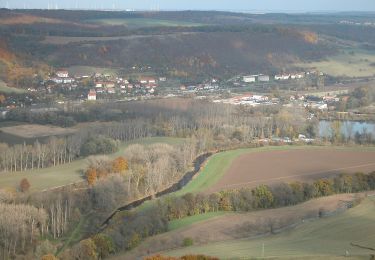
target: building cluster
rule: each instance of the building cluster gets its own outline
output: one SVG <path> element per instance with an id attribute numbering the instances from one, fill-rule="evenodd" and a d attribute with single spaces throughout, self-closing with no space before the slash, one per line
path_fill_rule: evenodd
<path id="1" fill-rule="evenodd" d="M 244 76 L 242 77 L 242 81 L 246 83 L 263 82 L 269 82 L 270 80 L 270 76 L 261 74 L 257 75 L 250 75 Z"/>
<path id="2" fill-rule="evenodd" d="M 262 95 L 248 94 L 244 94 L 244 95 L 232 97 L 233 98 L 223 99 L 217 99 L 212 102 L 217 103 L 221 103 L 235 105 L 242 105 L 256 107 L 254 106 L 267 105 L 274 105 L 279 103 L 279 99 L 275 98 L 270 99 L 268 96 Z"/>
<path id="3" fill-rule="evenodd" d="M 301 72 L 287 73 L 277 74 L 272 77 L 272 76 L 262 74 L 248 75 L 242 76 L 242 82 L 247 83 L 254 83 L 258 82 L 261 83 L 270 82 L 271 80 L 272 79 L 276 81 L 290 80 L 301 79 L 305 78 L 308 75 L 315 75 L 319 73 L 316 71 L 309 71 L 307 72 Z M 324 74 L 320 73 L 321 77 Z"/>
<path id="4" fill-rule="evenodd" d="M 76 90 L 78 86 L 85 86 L 86 90 L 83 89 L 87 95 L 87 100 L 96 100 L 98 95 L 115 94 L 133 96 L 150 96 L 155 95 L 160 82 L 168 81 L 166 77 L 141 77 L 137 79 L 129 79 L 108 74 L 96 73 L 92 75 L 70 76 L 68 71 L 64 70 L 58 70 L 40 85 L 45 87 L 48 92 L 56 91 L 60 89 L 67 90 Z M 30 89 L 30 91 L 38 91 L 35 89 Z M 87 87 L 91 88 L 88 92 Z"/>
<path id="5" fill-rule="evenodd" d="M 183 94 L 193 93 L 200 92 L 212 92 L 219 89 L 220 88 L 217 79 L 212 79 L 207 82 L 199 84 L 194 85 L 190 85 L 186 86 L 187 85 L 181 85 L 179 89 Z"/>

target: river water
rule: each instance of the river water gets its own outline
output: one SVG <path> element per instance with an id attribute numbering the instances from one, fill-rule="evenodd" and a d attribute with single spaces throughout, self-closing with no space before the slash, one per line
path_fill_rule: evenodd
<path id="1" fill-rule="evenodd" d="M 346 138 L 350 136 L 351 138 L 355 137 L 356 133 L 362 134 L 366 133 L 367 134 L 372 134 L 373 138 L 375 138 L 375 123 L 371 122 L 348 121 L 347 121 L 343 121 L 342 123 L 341 121 L 341 131 L 342 135 Z M 331 127 L 332 121 L 329 121 L 323 120 L 319 122 L 319 136 L 322 137 L 330 137 L 332 134 L 332 129 Z"/>

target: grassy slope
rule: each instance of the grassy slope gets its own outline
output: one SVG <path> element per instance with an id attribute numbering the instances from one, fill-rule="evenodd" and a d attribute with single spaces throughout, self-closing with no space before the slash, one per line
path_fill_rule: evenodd
<path id="1" fill-rule="evenodd" d="M 221 216 L 225 214 L 230 214 L 227 212 L 211 212 L 207 213 L 198 215 L 190 216 L 185 218 L 173 220 L 169 222 L 168 229 L 168 231 L 171 231 L 182 228 L 187 227 L 193 224 L 210 219 Z"/>
<path id="2" fill-rule="evenodd" d="M 31 190 L 42 190 L 81 181 L 83 181 L 81 171 L 86 168 L 86 159 L 81 159 L 70 163 L 53 167 L 38 170 L 13 173 L 0 173 L 0 188 L 16 188 L 22 178 L 27 178 L 31 185 Z M 130 144 L 138 143 L 146 145 L 157 143 L 161 143 L 176 144 L 181 143 L 185 140 L 180 138 L 154 137 L 156 138 L 149 138 L 132 141 L 121 145 L 119 151 L 108 156 L 112 158 L 122 155 L 126 147 Z"/>
<path id="3" fill-rule="evenodd" d="M 263 243 L 265 248 L 264 257 L 295 257 L 310 256 L 318 258 L 324 256 L 328 257 L 335 256 L 344 256 L 346 250 L 352 255 L 369 255 L 371 251 L 350 246 L 350 243 L 359 244 L 363 246 L 374 247 L 375 243 L 375 198 L 366 199 L 366 200 L 358 206 L 340 215 L 305 224 L 297 229 L 285 232 L 280 234 L 257 239 L 241 239 L 215 243 L 202 246 L 195 246 L 167 252 L 168 255 L 175 256 L 193 253 L 196 254 L 200 253 L 224 258 L 255 257 L 261 257 Z"/>
<path id="4" fill-rule="evenodd" d="M 7 86 L 6 83 L 0 80 L 0 92 L 5 93 L 22 93 L 26 92 L 26 91 L 22 89 L 12 88 Z"/>
<path id="5" fill-rule="evenodd" d="M 333 76 L 363 77 L 374 76 L 375 74 L 375 66 L 370 64 L 375 63 L 375 52 L 366 51 L 359 49 L 347 50 L 343 51 L 338 55 L 329 57 L 323 61 L 308 63 L 296 64 L 296 66 L 300 66 L 306 68 L 316 68 L 320 71 Z"/>

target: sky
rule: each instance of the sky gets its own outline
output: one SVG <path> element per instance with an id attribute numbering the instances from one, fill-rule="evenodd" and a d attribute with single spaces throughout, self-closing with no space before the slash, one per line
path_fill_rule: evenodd
<path id="1" fill-rule="evenodd" d="M 284 12 L 308 12 L 331 11 L 375 11 L 375 0 L 0 0 L 0 7 L 15 8 L 41 8 L 45 9 L 49 8 L 82 9 L 120 9 L 149 10 L 153 9 L 166 10 L 221 10 L 244 11 Z"/>

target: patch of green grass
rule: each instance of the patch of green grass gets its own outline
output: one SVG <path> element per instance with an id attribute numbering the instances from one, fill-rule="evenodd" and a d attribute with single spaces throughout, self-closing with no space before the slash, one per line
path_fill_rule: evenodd
<path id="1" fill-rule="evenodd" d="M 107 74 L 115 76 L 117 75 L 118 71 L 117 69 L 105 68 L 94 67 L 88 66 L 72 66 L 68 68 L 69 73 L 72 75 L 91 75 L 95 73 Z"/>
<path id="2" fill-rule="evenodd" d="M 201 222 L 207 220 L 227 214 L 229 213 L 220 211 L 218 212 L 211 212 L 203 214 L 196 215 L 170 221 L 168 225 L 168 230 L 170 231 L 182 228 L 187 227 L 195 223 Z"/>
<path id="3" fill-rule="evenodd" d="M 86 215 L 88 216 L 82 216 L 75 228 L 73 230 L 64 242 L 63 246 L 58 249 L 56 253 L 57 256 L 62 252 L 68 247 L 74 244 L 79 242 L 82 238 L 84 227 L 90 216 L 90 214 Z"/>
<path id="4" fill-rule="evenodd" d="M 6 83 L 0 80 L 0 92 L 3 93 L 7 94 L 10 93 L 24 93 L 27 91 L 23 89 L 11 88 L 13 87 L 8 87 Z"/>
<path id="5" fill-rule="evenodd" d="M 27 178 L 31 185 L 31 191 L 39 191 L 83 181 L 82 172 L 87 167 L 87 163 L 86 159 L 80 159 L 69 163 L 53 167 L 36 170 L 30 170 L 22 172 L 0 173 L 0 188 L 17 188 L 20 182 L 23 178 Z M 173 145 L 181 144 L 186 140 L 183 138 L 155 137 L 153 138 L 148 138 L 140 139 L 121 144 L 119 151 L 107 156 L 110 158 L 115 158 L 123 154 L 125 149 L 131 144 L 137 143 L 147 145 L 158 143 L 167 143 Z"/>
<path id="6" fill-rule="evenodd" d="M 375 198 L 364 200 L 359 206 L 358 206 L 342 214 L 322 219 L 312 222 L 304 224 L 296 229 L 258 239 L 239 239 L 221 242 L 213 243 L 201 246 L 194 246 L 163 253 L 172 256 L 179 256 L 189 254 L 202 254 L 219 257 L 222 259 L 231 259 L 235 258 L 248 259 L 256 257 L 276 258 L 287 259 L 293 258 L 324 259 L 335 259 L 335 257 L 344 257 L 347 250 L 350 256 L 368 256 L 374 252 L 372 251 L 351 246 L 351 243 L 353 243 L 368 247 L 374 247 L 375 243 Z M 264 244 L 264 254 L 262 253 Z"/>
<path id="7" fill-rule="evenodd" d="M 186 27 L 201 26 L 202 24 L 195 23 L 182 21 L 165 20 L 159 19 L 136 18 L 135 18 L 130 18 L 126 19 L 102 19 L 90 20 L 90 22 L 101 24 L 105 25 L 118 26 L 120 25 L 134 28 L 149 27 L 157 27 L 161 26 L 170 27 L 184 26 Z"/>

